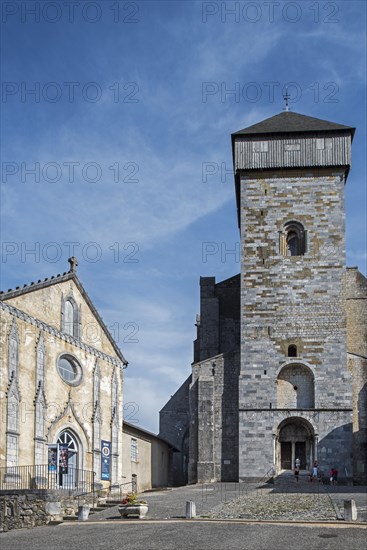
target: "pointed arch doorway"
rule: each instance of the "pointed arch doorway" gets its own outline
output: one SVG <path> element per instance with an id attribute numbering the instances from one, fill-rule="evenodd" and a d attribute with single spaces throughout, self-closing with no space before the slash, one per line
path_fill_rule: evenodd
<path id="1" fill-rule="evenodd" d="M 57 477 L 57 482 L 60 487 L 67 489 L 72 489 L 76 487 L 78 482 L 78 474 L 80 451 L 80 445 L 74 433 L 70 430 L 66 429 L 61 432 L 57 438 L 57 442 L 59 458 L 59 465 Z"/>
<path id="2" fill-rule="evenodd" d="M 276 468 L 277 472 L 293 469 L 295 465 L 296 458 L 299 458 L 301 462 L 301 469 L 310 470 L 313 463 L 317 458 L 315 441 L 316 439 L 314 430 L 311 424 L 305 419 L 298 417 L 294 417 L 285 420 L 278 426 L 277 435 L 276 460 Z"/>

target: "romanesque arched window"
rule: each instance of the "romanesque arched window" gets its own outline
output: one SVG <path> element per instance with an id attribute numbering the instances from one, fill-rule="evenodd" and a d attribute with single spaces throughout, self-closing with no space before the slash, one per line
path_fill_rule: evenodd
<path id="1" fill-rule="evenodd" d="M 288 357 L 297 357 L 297 346 L 293 344 L 292 344 L 288 346 Z"/>
<path id="2" fill-rule="evenodd" d="M 313 374 L 309 368 L 300 364 L 296 364 L 294 365 L 288 365 L 282 368 L 277 379 L 277 404 L 278 408 L 293 409 L 305 409 L 314 408 L 315 404 L 314 391 L 314 379 Z"/>
<path id="3" fill-rule="evenodd" d="M 294 221 L 290 221 L 285 224 L 280 236 L 280 253 L 286 256 L 300 256 L 304 255 L 307 250 L 307 233 L 301 223 Z"/>

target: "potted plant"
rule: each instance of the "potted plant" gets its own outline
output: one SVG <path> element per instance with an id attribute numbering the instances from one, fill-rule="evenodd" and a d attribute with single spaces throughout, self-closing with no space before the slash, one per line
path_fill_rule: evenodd
<path id="1" fill-rule="evenodd" d="M 148 511 L 148 506 L 146 501 L 139 500 L 136 493 L 128 493 L 119 506 L 119 511 L 122 518 L 133 518 L 144 519 Z"/>

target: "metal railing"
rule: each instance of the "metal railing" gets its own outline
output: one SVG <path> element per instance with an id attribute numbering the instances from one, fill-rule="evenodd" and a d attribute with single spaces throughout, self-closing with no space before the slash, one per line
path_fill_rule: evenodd
<path id="1" fill-rule="evenodd" d="M 258 485 L 261 485 L 269 481 L 269 479 L 273 479 L 275 475 L 275 469 L 273 465 L 264 475 L 258 482 Z"/>
<path id="2" fill-rule="evenodd" d="M 47 463 L 42 465 L 35 465 L 2 467 L 0 469 L 0 490 L 50 490 L 62 492 L 66 494 L 75 494 L 89 492 L 94 489 L 94 478 L 95 474 L 93 471 L 74 468 L 60 469 L 50 470 Z"/>
<path id="3" fill-rule="evenodd" d="M 109 490 L 107 497 L 107 501 L 120 501 L 124 499 L 126 497 L 127 493 L 136 492 L 136 487 L 134 492 L 133 488 L 134 489 L 133 483 L 131 481 L 119 485 L 110 487 Z"/>
<path id="4" fill-rule="evenodd" d="M 92 489 L 94 490 L 82 493 L 78 493 L 76 496 L 77 500 L 77 505 L 78 507 L 86 503 L 90 505 L 91 503 L 91 508 L 93 509 L 98 502 L 100 491 Z"/>

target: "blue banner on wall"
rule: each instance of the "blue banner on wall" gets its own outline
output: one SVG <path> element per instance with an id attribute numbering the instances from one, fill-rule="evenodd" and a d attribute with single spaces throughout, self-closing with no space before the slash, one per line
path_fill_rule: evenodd
<path id="1" fill-rule="evenodd" d="M 110 480 L 110 473 L 111 451 L 111 442 L 102 440 L 101 443 L 101 453 L 102 457 L 101 464 L 101 480 Z"/>

